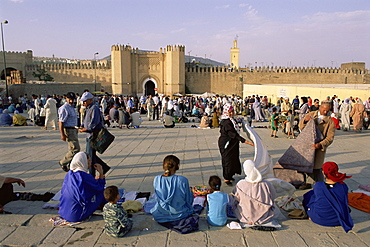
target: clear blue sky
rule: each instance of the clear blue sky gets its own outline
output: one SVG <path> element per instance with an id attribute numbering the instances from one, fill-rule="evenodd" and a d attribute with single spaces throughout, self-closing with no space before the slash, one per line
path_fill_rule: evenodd
<path id="1" fill-rule="evenodd" d="M 338 66 L 344 62 L 359 61 L 367 63 L 366 67 L 370 68 L 370 0 L 216 0 L 168 0 L 162 1 L 146 0 L 0 0 L 0 20 L 9 20 L 9 24 L 4 25 L 5 49 L 13 51 L 25 51 L 30 48 L 36 56 L 57 57 L 87 59 L 92 59 L 95 52 L 99 52 L 99 59 L 109 55 L 111 44 L 129 44 L 140 49 L 159 51 L 160 47 L 172 44 L 186 45 L 186 54 L 210 58 L 220 62 L 229 62 L 229 53 L 234 37 L 238 34 L 238 45 L 240 49 L 240 66 L 248 65 L 301 66 L 313 65 L 320 66 Z"/>

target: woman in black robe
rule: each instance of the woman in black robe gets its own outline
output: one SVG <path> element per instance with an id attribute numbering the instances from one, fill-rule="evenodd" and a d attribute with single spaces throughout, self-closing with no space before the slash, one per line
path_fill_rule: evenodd
<path id="1" fill-rule="evenodd" d="M 253 146 L 254 144 L 246 140 L 240 136 L 240 130 L 238 125 L 233 117 L 235 113 L 233 108 L 230 103 L 223 105 L 223 114 L 221 117 L 222 120 L 220 124 L 220 136 L 218 142 L 219 149 L 222 157 L 222 162 L 224 182 L 228 185 L 232 185 L 233 177 L 234 174 L 241 174 L 241 165 L 239 157 L 239 142 L 245 143 Z"/>

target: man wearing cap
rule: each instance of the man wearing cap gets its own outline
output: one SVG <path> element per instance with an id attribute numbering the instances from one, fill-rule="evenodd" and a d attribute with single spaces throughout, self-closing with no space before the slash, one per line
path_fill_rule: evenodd
<path id="1" fill-rule="evenodd" d="M 77 125 L 77 114 L 73 104 L 76 95 L 72 92 L 68 92 L 66 96 L 66 103 L 61 106 L 58 111 L 59 117 L 59 128 L 61 136 L 61 140 L 68 142 L 68 151 L 65 156 L 59 163 L 63 170 L 67 172 L 69 169 L 69 165 L 74 155 L 80 151 L 80 147 L 78 139 L 78 131 L 76 127 Z"/>
<path id="2" fill-rule="evenodd" d="M 289 97 L 284 97 L 284 102 L 282 102 L 281 107 L 281 114 L 284 116 L 286 116 L 289 110 L 292 110 L 292 106 L 290 102 L 289 101 Z"/>
<path id="3" fill-rule="evenodd" d="M 85 92 L 81 97 L 80 101 L 82 101 L 85 108 L 85 116 L 79 132 L 86 132 L 86 151 L 90 156 L 92 163 L 93 164 L 97 163 L 101 165 L 103 169 L 104 174 L 109 171 L 110 167 L 104 162 L 96 155 L 96 150 L 90 146 L 90 141 L 89 139 L 94 132 L 97 132 L 104 127 L 103 124 L 103 119 L 99 107 L 94 102 L 94 96 L 89 92 Z M 95 168 L 92 166 L 90 169 L 90 174 L 95 176 Z"/>

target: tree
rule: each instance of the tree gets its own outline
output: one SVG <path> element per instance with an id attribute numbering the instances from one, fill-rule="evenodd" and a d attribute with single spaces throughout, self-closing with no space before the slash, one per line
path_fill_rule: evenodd
<path id="1" fill-rule="evenodd" d="M 45 69 L 38 69 L 36 74 L 36 72 L 33 72 L 32 74 L 33 76 L 39 79 L 39 81 L 53 81 L 54 79 L 50 74 L 49 75 Z"/>

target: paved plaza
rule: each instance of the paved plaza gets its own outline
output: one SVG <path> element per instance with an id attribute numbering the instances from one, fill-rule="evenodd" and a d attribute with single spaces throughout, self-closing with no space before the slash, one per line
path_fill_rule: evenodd
<path id="1" fill-rule="evenodd" d="M 57 210 L 42 209 L 43 202 L 35 202 L 19 200 L 7 204 L 4 209 L 14 214 L 0 215 L 0 246 L 161 246 L 303 246 L 370 246 L 370 214 L 353 209 L 351 214 L 355 224 L 354 229 L 346 234 L 341 227 L 323 227 L 315 224 L 308 220 L 293 220 L 289 219 L 280 222 L 282 229 L 272 232 L 260 232 L 249 229 L 231 230 L 226 227 L 214 227 L 207 224 L 205 213 L 200 216 L 200 231 L 185 235 L 168 230 L 155 222 L 150 215 L 134 214 L 134 228 L 126 237 L 119 239 L 109 237 L 103 232 L 104 221 L 101 215 L 93 215 L 89 221 L 79 224 L 76 228 L 64 227 L 54 228 L 48 220 L 58 214 Z M 116 137 L 113 145 L 100 157 L 112 167 L 107 176 L 107 185 L 115 185 L 128 191 L 153 192 L 153 180 L 155 176 L 163 173 L 162 164 L 163 158 L 169 154 L 176 154 L 181 159 L 180 170 L 176 173 L 188 177 L 190 185 L 207 185 L 210 175 L 217 175 L 222 177 L 221 160 L 217 144 L 220 129 L 199 129 L 189 127 L 194 123 L 178 124 L 172 129 L 164 129 L 159 121 L 149 121 L 144 117 L 143 127 L 138 129 L 109 129 Z M 0 127 L 0 175 L 22 178 L 26 183 L 26 188 L 14 185 L 15 191 L 24 191 L 36 193 L 55 192 L 60 190 L 65 174 L 58 165 L 58 161 L 66 154 L 67 144 L 60 140 L 59 131 L 41 130 L 40 127 L 26 126 L 22 127 Z M 337 131 L 334 142 L 328 149 L 326 160 L 338 162 L 341 171 L 353 176 L 345 181 L 351 190 L 356 190 L 359 184 L 370 184 L 369 131 L 358 133 Z M 294 140 L 287 139 L 281 132 L 279 138 L 270 138 L 270 129 L 256 128 L 256 131 L 267 145 L 275 163 Z M 241 160 L 253 159 L 254 148 L 245 144 L 241 144 Z M 82 151 L 85 147 L 85 135 L 79 134 Z M 222 191 L 228 193 L 233 189 L 222 184 Z M 300 198 L 305 191 L 298 191 L 294 194 Z M 237 176 L 237 181 L 244 176 Z"/>

